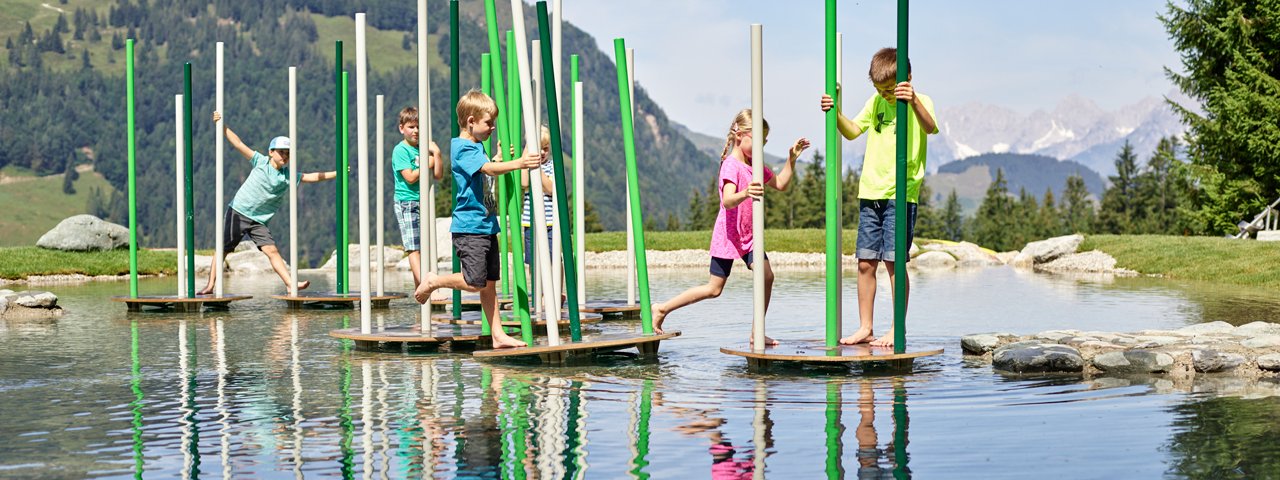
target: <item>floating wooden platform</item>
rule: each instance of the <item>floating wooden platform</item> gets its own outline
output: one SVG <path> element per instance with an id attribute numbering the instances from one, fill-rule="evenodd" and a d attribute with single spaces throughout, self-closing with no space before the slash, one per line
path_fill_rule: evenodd
<path id="1" fill-rule="evenodd" d="M 720 348 L 721 353 L 745 357 L 750 367 L 767 368 L 773 362 L 791 362 L 823 364 L 883 362 L 895 369 L 910 369 L 915 358 L 942 354 L 945 349 L 927 350 L 913 350 L 909 348 L 905 353 L 895 354 L 892 347 L 872 347 L 868 344 L 842 345 L 829 349 L 822 340 L 802 340 L 800 341 L 780 341 L 779 345 L 767 347 L 763 350 L 752 349 L 749 345 L 743 344 Z"/>
<path id="2" fill-rule="evenodd" d="M 585 338 L 580 342 L 565 342 L 558 346 L 538 345 L 527 347 L 486 350 L 473 352 L 473 356 L 484 359 L 511 358 L 529 356 L 538 356 L 544 363 L 555 364 L 562 364 L 574 359 L 579 359 L 599 353 L 604 353 L 633 348 L 637 349 L 640 356 L 651 357 L 656 355 L 661 341 L 679 336 L 680 331 L 671 331 L 663 334 L 647 335 L 616 333 L 595 335 Z"/>
<path id="3" fill-rule="evenodd" d="M 641 306 L 637 303 L 633 305 L 629 305 L 625 300 L 599 300 L 588 302 L 579 309 L 583 312 L 596 313 L 604 315 L 619 315 L 625 318 L 639 318 L 641 313 Z"/>
<path id="4" fill-rule="evenodd" d="M 480 298 L 478 294 L 463 294 L 461 301 L 461 306 L 463 311 L 481 310 Z M 452 292 L 445 300 L 431 300 L 430 303 L 434 310 L 438 310 L 451 307 L 453 303 L 452 296 Z M 511 297 L 506 297 L 499 295 L 498 302 L 499 309 L 507 309 L 511 307 L 512 301 Z"/>
<path id="5" fill-rule="evenodd" d="M 329 331 L 330 336 L 354 341 L 356 348 L 366 350 L 383 350 L 392 349 L 399 350 L 405 347 L 423 347 L 436 348 L 448 343 L 451 349 L 464 345 L 476 348 L 488 348 L 491 343 L 491 336 L 482 334 L 480 326 L 464 325 L 438 325 L 433 327 L 429 335 L 423 335 L 419 325 L 394 325 L 396 326 L 374 327 L 369 334 L 362 334 L 359 327 Z"/>
<path id="6" fill-rule="evenodd" d="M 461 319 L 454 319 L 451 313 L 439 313 L 431 315 L 433 322 L 444 324 L 471 325 L 481 325 L 483 318 L 483 312 L 479 311 L 462 312 Z M 503 327 L 512 327 L 517 328 L 521 326 L 519 319 L 510 311 L 501 311 L 500 316 Z M 579 320 L 580 325 L 599 323 L 604 318 L 601 314 L 580 313 Z M 536 333 L 546 333 L 546 322 L 540 318 L 531 318 L 531 323 Z M 567 312 L 562 312 L 560 326 L 562 331 L 567 331 L 569 327 L 569 317 Z"/>
<path id="7" fill-rule="evenodd" d="M 112 301 L 125 303 L 131 312 L 141 311 L 146 308 L 186 312 L 198 312 L 206 308 L 223 310 L 228 309 L 231 302 L 246 300 L 253 298 L 248 295 L 225 294 L 219 298 L 213 295 L 198 295 L 194 297 L 162 296 L 140 296 L 136 297 L 122 296 L 111 297 Z"/>
<path id="8" fill-rule="evenodd" d="M 299 292 L 299 296 L 281 295 L 273 295 L 272 298 L 285 301 L 290 309 L 339 307 L 340 308 L 355 308 L 360 302 L 360 292 L 343 294 L 334 292 Z M 396 292 L 384 292 L 384 295 L 371 295 L 371 307 L 377 309 L 389 308 L 390 300 L 406 298 L 407 294 Z"/>

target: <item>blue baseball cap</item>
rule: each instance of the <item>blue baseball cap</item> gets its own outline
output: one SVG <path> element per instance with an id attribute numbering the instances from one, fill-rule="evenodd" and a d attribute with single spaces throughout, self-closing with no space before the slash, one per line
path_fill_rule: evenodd
<path id="1" fill-rule="evenodd" d="M 269 150 L 286 150 L 291 148 L 291 142 L 289 138 L 283 136 L 279 136 L 272 139 L 269 145 Z"/>

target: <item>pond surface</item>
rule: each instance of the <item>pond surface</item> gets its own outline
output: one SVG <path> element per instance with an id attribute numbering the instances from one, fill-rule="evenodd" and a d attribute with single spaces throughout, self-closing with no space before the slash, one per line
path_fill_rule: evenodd
<path id="1" fill-rule="evenodd" d="M 743 359 L 720 354 L 717 347 L 746 341 L 751 315 L 749 275 L 734 276 L 723 296 L 676 312 L 666 323 L 684 336 L 664 343 L 656 364 L 613 358 L 589 367 L 550 368 L 528 363 L 479 362 L 467 356 L 356 352 L 326 333 L 358 318 L 349 311 L 288 311 L 267 296 L 280 288 L 275 277 L 228 277 L 228 291 L 259 295 L 224 312 L 196 314 L 131 313 L 106 298 L 128 292 L 125 282 L 51 287 L 69 313 L 55 321 L 0 321 L 0 477 L 314 478 L 752 478 L 1065 478 L 1266 478 L 1280 475 L 1280 398 L 1239 398 L 1154 379 L 1094 379 L 1054 376 L 1008 378 L 960 355 L 959 336 L 988 331 L 1031 333 L 1052 329 L 1113 330 L 1167 329 L 1208 321 L 1280 321 L 1280 298 L 1272 292 L 1145 279 L 1080 279 L 993 269 L 914 274 L 908 337 L 912 347 L 946 348 L 945 355 L 919 360 L 911 375 L 844 369 L 777 369 L 766 374 L 748 372 Z M 819 271 L 779 270 L 768 333 L 781 340 L 822 338 L 823 276 Z M 652 270 L 653 298 L 664 299 L 705 280 L 706 270 Z M 617 297 L 623 292 L 622 271 L 593 271 L 587 276 L 592 298 Z M 401 300 L 380 318 L 387 323 L 416 323 L 417 305 Z M 845 334 L 856 327 L 853 276 L 845 278 Z M 892 316 L 886 283 L 881 282 L 877 330 L 885 331 Z M 142 294 L 168 294 L 174 280 L 144 280 Z M 638 321 L 612 321 L 594 331 L 637 331 Z M 388 280 L 393 289 L 409 289 L 410 277 L 395 273 Z M 309 276 L 317 289 L 332 288 L 318 271 Z"/>

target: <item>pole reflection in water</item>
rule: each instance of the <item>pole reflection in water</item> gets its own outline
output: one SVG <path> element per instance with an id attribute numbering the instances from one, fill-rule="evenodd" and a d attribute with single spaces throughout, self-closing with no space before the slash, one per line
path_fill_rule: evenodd
<path id="1" fill-rule="evenodd" d="M 642 391 L 639 396 L 637 408 L 631 410 L 632 416 L 633 452 L 632 467 L 629 472 L 633 478 L 644 479 L 650 478 L 650 474 L 643 470 L 649 465 L 647 458 L 650 438 L 649 423 L 651 413 L 654 382 L 650 380 L 645 380 L 642 385 Z"/>
<path id="2" fill-rule="evenodd" d="M 772 447 L 772 428 L 773 424 L 769 414 L 767 385 L 764 379 L 758 377 L 756 381 L 753 428 L 753 446 L 752 479 L 766 479 L 766 458 L 768 454 L 768 449 Z"/>
<path id="3" fill-rule="evenodd" d="M 379 432 L 381 437 L 381 464 L 380 466 L 381 478 L 386 479 L 388 477 L 391 466 L 391 460 L 390 427 L 389 425 L 392 414 L 387 399 L 387 394 L 390 389 L 390 385 L 387 379 L 385 363 L 378 363 L 378 377 L 381 387 L 377 394 L 377 400 L 381 411 Z"/>
<path id="4" fill-rule="evenodd" d="M 361 396 L 362 402 L 361 406 L 362 446 L 362 463 L 361 468 L 364 480 L 372 480 L 373 468 L 373 407 L 372 403 L 373 395 L 372 375 L 373 371 L 371 362 L 364 358 L 361 362 L 362 385 Z"/>
<path id="5" fill-rule="evenodd" d="M 569 407 L 566 436 L 568 440 L 568 448 L 564 466 L 567 478 L 572 478 L 576 480 L 585 478 L 587 468 L 586 455 L 587 438 L 586 419 L 588 415 L 586 408 L 586 402 L 581 393 L 587 385 L 582 382 L 576 380 L 570 383 L 569 400 Z"/>
<path id="6" fill-rule="evenodd" d="M 302 409 L 302 395 L 301 372 L 299 341 L 299 321 L 296 314 L 288 314 L 290 325 L 290 332 L 291 372 L 293 392 L 292 403 L 293 455 L 292 459 L 294 476 L 299 480 L 303 479 L 302 468 L 303 463 L 302 452 L 304 433 L 301 425 L 303 420 Z"/>
<path id="7" fill-rule="evenodd" d="M 534 391 L 542 394 L 536 396 L 534 404 L 538 422 L 535 431 L 537 440 L 536 465 L 540 478 L 565 478 L 563 466 L 565 448 L 563 421 L 564 414 L 563 395 L 563 386 L 568 383 L 565 379 L 549 378 L 542 378 L 542 387 Z"/>
<path id="8" fill-rule="evenodd" d="M 134 395 L 134 399 L 130 405 L 132 413 L 134 468 L 134 476 L 139 479 L 143 478 L 144 468 L 144 443 L 142 438 L 143 430 L 143 420 L 142 407 L 144 396 L 141 386 L 142 379 L 139 352 L 139 345 L 137 319 L 133 319 L 131 323 L 131 389 Z"/>
<path id="9" fill-rule="evenodd" d="M 431 478 L 436 468 L 437 455 L 436 450 L 436 441 L 440 435 L 440 429 L 436 420 L 437 411 L 435 403 L 438 378 L 434 360 L 426 360 L 422 366 L 422 374 L 421 387 L 423 396 L 421 401 L 419 415 L 422 434 L 423 464 L 423 478 Z"/>
<path id="10" fill-rule="evenodd" d="M 908 465 L 908 457 L 907 450 L 909 421 L 907 411 L 907 394 L 905 386 L 905 381 L 901 378 L 895 377 L 893 381 L 894 387 L 894 397 L 893 412 L 895 429 L 894 434 L 894 442 L 892 450 L 894 454 L 894 463 L 893 474 L 896 479 L 906 479 L 911 477 Z"/>
<path id="11" fill-rule="evenodd" d="M 215 353 L 217 380 L 216 392 L 217 396 L 216 410 L 219 415 L 219 421 L 220 427 L 219 432 L 221 444 L 220 455 L 222 466 L 222 475 L 224 479 L 232 478 L 231 474 L 230 453 L 230 413 L 227 407 L 227 401 L 225 393 L 228 372 L 226 360 L 224 331 L 222 317 L 214 320 L 213 345 Z"/>
<path id="12" fill-rule="evenodd" d="M 182 432 L 183 467 L 182 474 L 182 479 L 196 478 L 200 477 L 199 438 L 199 431 L 197 419 L 198 407 L 195 401 L 195 395 L 197 388 L 196 362 L 197 356 L 196 332 L 194 328 L 188 333 L 187 322 L 185 318 L 180 318 L 179 323 L 178 335 L 179 339 L 179 370 L 180 394 L 183 400 L 179 407 L 182 415 L 179 420 Z"/>
<path id="13" fill-rule="evenodd" d="M 352 447 L 354 428 L 351 417 L 351 398 L 350 394 L 351 378 L 351 351 L 352 341 L 344 339 L 340 341 L 342 346 L 339 369 L 340 379 L 339 388 L 341 399 L 338 415 L 341 432 L 339 447 L 341 456 L 340 463 L 340 469 L 343 479 L 353 478 L 354 466 L 354 453 Z M 347 329 L 350 322 L 349 316 L 343 315 L 342 327 Z"/>
<path id="14" fill-rule="evenodd" d="M 843 453 L 843 446 L 842 437 L 845 430 L 841 420 L 841 412 L 843 405 L 839 381 L 834 378 L 827 382 L 826 429 L 825 427 L 827 452 L 826 471 L 827 479 L 844 479 L 845 471 L 842 463 Z"/>
<path id="15" fill-rule="evenodd" d="M 857 442 L 858 478 L 885 478 L 906 479 L 911 478 L 908 462 L 907 446 L 908 422 L 905 381 L 900 378 L 892 378 L 893 395 L 892 416 L 894 426 L 892 439 L 882 450 L 879 446 L 878 437 L 875 427 L 876 402 L 874 384 L 869 380 L 860 381 L 858 387 L 859 394 L 857 406 L 859 420 L 855 433 Z"/>

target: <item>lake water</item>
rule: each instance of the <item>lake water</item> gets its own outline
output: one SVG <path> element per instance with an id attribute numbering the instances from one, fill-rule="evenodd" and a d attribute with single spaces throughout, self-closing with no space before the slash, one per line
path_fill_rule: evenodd
<path id="1" fill-rule="evenodd" d="M 853 369 L 777 369 L 764 374 L 748 372 L 744 359 L 720 354 L 717 347 L 746 342 L 751 315 L 749 275 L 733 276 L 723 296 L 674 313 L 666 324 L 684 335 L 664 343 L 657 363 L 609 358 L 589 367 L 550 368 L 530 363 L 480 362 L 466 356 L 355 352 L 326 333 L 358 319 L 349 311 L 289 311 L 267 295 L 280 289 L 275 277 L 228 278 L 228 291 L 259 295 L 224 312 L 131 314 L 106 298 L 128 292 L 125 282 L 53 287 L 68 314 L 55 321 L 0 321 L 0 478 L 95 477 L 203 478 L 395 478 L 433 476 L 449 478 L 1028 478 L 1280 478 L 1280 398 L 1238 398 L 1207 388 L 1155 379 L 1083 379 L 1071 376 L 1006 377 L 960 355 L 959 336 L 988 331 L 1031 333 L 1052 329 L 1112 330 L 1169 329 L 1206 321 L 1280 321 L 1280 297 L 1275 292 L 1148 279 L 1068 278 L 994 268 L 914 274 L 908 336 L 911 346 L 947 348 L 946 354 L 917 361 L 909 376 Z M 823 277 L 820 272 L 779 270 L 768 333 L 781 340 L 822 338 Z M 706 279 L 705 270 L 652 270 L 653 298 L 662 300 Z M 624 277 L 621 271 L 593 271 L 587 276 L 592 298 L 620 296 Z M 416 323 L 417 305 L 401 300 L 381 317 L 387 323 Z M 845 334 L 856 326 L 852 276 L 845 279 Z M 893 315 L 883 280 L 876 325 L 882 333 Z M 142 294 L 168 294 L 172 278 L 143 281 Z M 637 331 L 638 321 L 613 321 L 589 331 Z M 388 278 L 393 289 L 406 290 L 412 279 L 400 273 Z M 309 277 L 322 290 L 330 282 L 318 273 Z"/>

